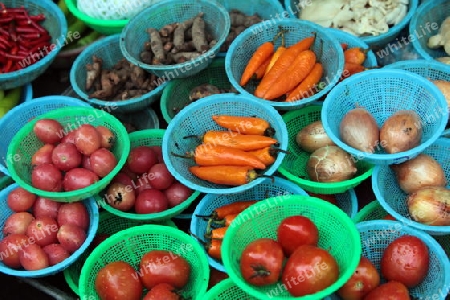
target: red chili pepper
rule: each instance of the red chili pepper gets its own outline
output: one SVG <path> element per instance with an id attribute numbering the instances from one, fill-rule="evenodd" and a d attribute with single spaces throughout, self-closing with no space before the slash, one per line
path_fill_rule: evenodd
<path id="1" fill-rule="evenodd" d="M 44 14 L 41 14 L 30 16 L 27 14 L 25 15 L 17 15 L 15 18 L 16 20 L 21 21 L 25 21 L 27 25 L 32 23 L 29 21 L 44 21 L 46 18 Z"/>
<path id="2" fill-rule="evenodd" d="M 17 55 L 24 56 L 25 56 L 25 57 L 29 55 L 29 52 L 27 51 L 21 50 L 19 47 L 19 52 L 18 50 Z"/>
<path id="3" fill-rule="evenodd" d="M 11 44 L 9 40 L 3 36 L 0 36 L 0 42 L 8 47 L 11 47 Z"/>
<path id="4" fill-rule="evenodd" d="M 16 30 L 17 33 L 39 33 L 41 32 L 37 29 L 33 27 L 17 27 Z"/>
<path id="5" fill-rule="evenodd" d="M 9 37 L 9 34 L 4 28 L 0 27 L 0 35 L 2 36 Z"/>
<path id="6" fill-rule="evenodd" d="M 16 26 L 15 21 L 13 21 L 9 23 L 9 25 L 8 32 L 10 36 L 12 41 L 17 41 Z"/>
<path id="7" fill-rule="evenodd" d="M 20 60 L 24 60 L 25 59 L 27 55 L 23 56 L 17 55 L 6 53 L 2 53 L 3 56 L 14 61 Z"/>
<path id="8" fill-rule="evenodd" d="M 0 18 L 0 23 L 2 23 L 2 24 L 11 22 L 15 19 L 11 16 L 7 16 L 9 17 Z"/>
<path id="9" fill-rule="evenodd" d="M 26 33 L 22 34 L 19 36 L 21 41 L 25 39 L 26 40 L 33 40 L 38 39 L 42 37 L 42 34 L 37 32 L 34 32 L 30 33 Z"/>

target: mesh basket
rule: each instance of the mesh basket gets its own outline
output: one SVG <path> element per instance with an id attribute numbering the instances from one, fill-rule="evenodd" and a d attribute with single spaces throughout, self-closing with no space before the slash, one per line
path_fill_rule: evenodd
<path id="1" fill-rule="evenodd" d="M 122 59 L 124 59 L 119 47 L 119 43 L 120 35 L 113 35 L 97 41 L 89 46 L 77 57 L 72 66 L 70 73 L 70 81 L 75 92 L 83 99 L 95 107 L 102 108 L 107 108 L 115 113 L 125 113 L 139 111 L 146 108 L 159 99 L 167 82 L 163 82 L 155 89 L 139 97 L 126 100 L 116 101 L 106 101 L 89 97 L 89 93 L 85 88 L 86 77 L 87 77 L 86 65 L 92 63 L 93 56 L 97 56 L 103 60 L 102 68 L 106 69 L 110 69 Z"/>
<path id="2" fill-rule="evenodd" d="M 334 183 L 322 183 L 309 180 L 306 168 L 310 154 L 300 149 L 296 142 L 296 136 L 299 131 L 311 123 L 321 119 L 321 113 L 322 107 L 319 103 L 299 109 L 295 111 L 291 111 L 283 115 L 283 119 L 288 129 L 288 138 L 289 142 L 288 147 L 289 154 L 283 160 L 278 171 L 290 180 L 296 183 L 309 192 L 321 194 L 333 194 L 342 193 L 357 186 L 372 174 L 373 166 L 363 161 L 358 161 L 356 166 L 358 170 L 357 174 L 352 179 Z"/>
<path id="3" fill-rule="evenodd" d="M 278 225 L 287 217 L 295 215 L 302 215 L 312 219 L 319 231 L 319 241 L 318 246 L 324 249 L 330 249 L 329 253 L 335 258 L 339 266 L 340 273 L 337 281 L 325 289 L 307 297 L 307 299 L 321 299 L 333 293 L 349 279 L 358 265 L 361 252 L 360 238 L 353 222 L 347 215 L 334 205 L 316 198 L 299 195 L 289 195 L 282 197 L 274 197 L 258 202 L 241 213 L 228 229 L 222 244 L 222 255 L 224 265 L 231 280 L 245 292 L 259 299 L 266 299 L 269 294 L 271 299 L 294 299 L 286 289 L 280 288 L 279 284 L 270 285 L 262 287 L 255 287 L 245 282 L 241 275 L 239 261 L 241 254 L 247 245 L 258 238 L 271 238 L 276 240 Z"/>
<path id="4" fill-rule="evenodd" d="M 20 70 L 8 73 L 0 73 L 0 90 L 6 90 L 25 85 L 31 82 L 41 75 L 51 64 L 54 60 L 64 44 L 67 32 L 67 23 L 64 15 L 57 5 L 53 1 L 47 0 L 5 0 L 1 2 L 8 8 L 24 6 L 30 15 L 44 14 L 46 18 L 41 24 L 48 32 L 51 37 L 51 51 L 47 50 L 48 54 L 38 61 Z"/>
<path id="5" fill-rule="evenodd" d="M 114 117 L 103 110 L 99 110 L 88 107 L 64 107 L 49 112 L 34 119 L 26 124 L 17 133 L 12 140 L 8 148 L 7 157 L 13 158 L 8 161 L 8 169 L 13 179 L 22 187 L 30 192 L 39 196 L 62 202 L 69 202 L 78 201 L 94 195 L 104 189 L 113 178 L 120 170 L 125 163 L 130 150 L 130 144 L 127 132 L 123 125 Z M 33 131 L 34 125 L 38 119 L 48 119 L 46 118 L 58 120 L 63 126 L 65 131 L 77 128 L 83 124 L 90 124 L 94 126 L 104 126 L 110 129 L 114 134 L 116 138 L 114 146 L 110 149 L 117 159 L 117 165 L 109 174 L 101 179 L 97 182 L 85 188 L 67 192 L 49 192 L 34 188 L 31 184 L 31 156 L 45 144 L 38 140 Z"/>
<path id="6" fill-rule="evenodd" d="M 415 157 L 433 143 L 444 131 L 448 118 L 448 110 L 446 101 L 443 95 L 435 85 L 421 76 L 404 70 L 380 69 L 367 71 L 353 75 L 342 82 L 328 94 L 323 106 L 321 117 L 325 131 L 333 142 L 351 155 L 357 160 L 361 160 L 374 164 L 398 164 Z M 339 128 L 341 121 L 346 114 L 357 106 L 367 109 L 372 115 L 380 128 L 386 120 L 396 112 L 402 110 L 414 110 L 420 118 L 420 124 L 423 132 L 420 145 L 407 151 L 393 154 L 387 154 L 383 151 L 381 146 L 375 146 L 375 153 L 366 153 L 349 146 L 342 141 L 339 136 Z"/>
<path id="7" fill-rule="evenodd" d="M 33 271 L 26 271 L 23 269 L 13 269 L 6 266 L 0 261 L 0 272 L 9 275 L 20 277 L 24 277 L 37 278 L 52 275 L 62 271 L 68 267 L 78 259 L 86 250 L 94 238 L 98 227 L 99 217 L 98 208 L 93 198 L 89 198 L 83 202 L 86 207 L 89 214 L 89 227 L 86 232 L 86 238 L 83 244 L 65 260 L 53 266 L 44 269 Z M 13 212 L 8 206 L 6 201 L 8 194 L 20 186 L 16 184 L 12 184 L 0 192 L 0 212 L 1 210 L 0 223 L 2 228 L 6 220 Z M 0 240 L 4 238 L 3 232 L 0 232 Z M 29 244 L 33 243 L 29 238 L 28 243 Z"/>
<path id="8" fill-rule="evenodd" d="M 450 68 L 444 64 L 436 61 L 422 60 L 409 60 L 407 61 L 402 61 L 387 65 L 383 68 L 392 69 L 399 69 L 409 71 L 420 75 L 429 80 L 441 80 L 450 81 Z M 443 133 L 443 135 L 450 135 L 450 128 L 447 128 Z"/>
<path id="9" fill-rule="evenodd" d="M 95 279 L 99 270 L 108 263 L 121 260 L 128 263 L 137 270 L 142 256 L 152 250 L 166 250 L 171 251 L 187 260 L 191 267 L 191 271 L 188 284 L 179 292 L 186 298 L 201 299 L 207 289 L 209 276 L 209 268 L 206 256 L 203 250 L 197 242 L 187 234 L 177 229 L 159 225 L 142 225 L 127 229 L 113 235 L 96 247 L 87 259 L 81 271 L 81 275 L 79 281 L 79 293 L 88 299 L 98 300 L 99 298 L 95 290 Z"/>
<path id="10" fill-rule="evenodd" d="M 280 110 L 291 110 L 296 109 L 320 98 L 328 93 L 338 81 L 343 72 L 344 60 L 342 49 L 337 40 L 331 37 L 323 27 L 305 21 L 289 19 L 275 20 L 266 21 L 252 26 L 244 31 L 234 40 L 229 49 L 226 56 L 226 71 L 229 79 L 234 88 L 242 94 L 267 104 L 271 105 Z M 286 46 L 290 46 L 303 39 L 312 35 L 312 33 L 316 33 L 316 38 L 312 50 L 317 54 L 317 60 L 321 62 L 324 69 L 321 81 L 325 83 L 325 87 L 320 91 L 310 97 L 291 102 L 280 102 L 261 99 L 253 95 L 253 91 L 256 87 L 249 84 L 244 88 L 239 84 L 241 76 L 248 62 L 255 51 L 261 44 L 273 40 L 275 35 L 279 32 L 279 26 L 290 31 L 285 34 Z M 274 43 L 276 48 L 281 44 L 281 40 Z"/>
<path id="11" fill-rule="evenodd" d="M 445 0 L 436 0 L 432 1 L 428 1 L 422 4 L 412 18 L 409 27 L 409 32 L 413 35 L 412 44 L 417 53 L 423 58 L 428 60 L 432 60 L 439 57 L 445 57 L 450 56 L 444 52 L 444 47 L 437 49 L 430 49 L 427 45 L 430 37 L 437 34 L 442 23 L 450 14 L 450 3 Z M 450 70 L 450 67 L 443 64 L 443 66 Z"/>
<path id="12" fill-rule="evenodd" d="M 21 103 L 32 100 L 33 98 L 33 93 L 32 84 L 30 83 L 25 85 L 22 88 L 21 99 L 20 101 Z"/>
<path id="13" fill-rule="evenodd" d="M 186 200 L 180 204 L 174 207 L 158 213 L 142 214 L 121 211 L 112 207 L 105 201 L 103 197 L 96 196 L 98 203 L 106 210 L 113 214 L 124 218 L 136 220 L 159 221 L 169 219 L 183 212 L 200 194 L 198 191 L 194 191 L 192 195 Z M 134 132 L 129 135 L 131 149 L 140 146 L 161 146 L 165 130 L 161 129 L 150 129 L 148 130 L 138 131 Z"/>
<path id="14" fill-rule="evenodd" d="M 380 273 L 380 263 L 384 250 L 392 241 L 401 236 L 406 235 L 410 235 L 418 237 L 427 245 L 429 252 L 429 270 L 427 275 L 423 282 L 417 286 L 408 290 L 412 297 L 419 299 L 445 299 L 450 287 L 450 273 L 449 275 L 450 265 L 449 260 L 442 248 L 431 236 L 419 230 L 407 226 L 403 226 L 401 223 L 394 221 L 368 221 L 356 224 L 361 237 L 362 249 L 362 255 L 369 259 Z"/>
<path id="15" fill-rule="evenodd" d="M 381 206 L 380 202 L 375 200 L 371 202 L 364 207 L 357 213 L 353 219 L 355 223 L 360 223 L 360 222 L 376 220 L 381 220 L 385 218 L 385 217 L 389 215 L 387 211 Z"/>
<path id="16" fill-rule="evenodd" d="M 0 171 L 8 175 L 10 174 L 7 168 L 7 161 L 13 159 L 13 157 L 8 159 L 7 152 L 11 141 L 18 131 L 32 119 L 55 109 L 70 106 L 78 106 L 89 107 L 88 104 L 75 98 L 56 95 L 54 96 L 47 96 L 40 98 L 36 98 L 31 101 L 27 101 L 18 105 L 12 109 L 0 119 L 0 131 L 2 134 L 2 138 L 0 142 Z"/>
<path id="17" fill-rule="evenodd" d="M 368 44 L 371 48 L 378 47 L 384 47 L 388 43 L 394 40 L 404 28 L 406 28 L 417 10 L 419 0 L 409 0 L 409 8 L 408 12 L 404 18 L 397 24 L 389 28 L 388 32 L 375 36 L 361 36 L 360 39 L 364 42 Z M 286 10 L 287 10 L 292 18 L 298 18 L 300 12 L 302 7 L 299 3 L 303 3 L 303 5 L 308 5 L 309 0 L 284 0 Z"/>
<path id="18" fill-rule="evenodd" d="M 225 72 L 225 60 L 222 58 L 217 58 L 205 69 L 189 78 L 177 79 L 170 81 L 167 86 L 163 91 L 160 103 L 160 108 L 164 119 L 168 124 L 177 113 L 180 110 L 190 103 L 189 94 L 192 89 L 203 84 L 210 84 L 220 88 L 218 89 L 230 90 L 231 86 Z"/>
<path id="19" fill-rule="evenodd" d="M 335 194 L 337 205 L 340 209 L 344 211 L 350 218 L 354 218 L 354 217 L 358 211 L 358 200 L 355 192 L 354 189 L 350 189 L 343 193 Z"/>
<path id="20" fill-rule="evenodd" d="M 11 184 L 14 183 L 11 177 L 10 177 L 6 175 L 1 172 L 0 173 L 0 191 L 2 190 Z"/>
<path id="21" fill-rule="evenodd" d="M 258 178 L 245 185 L 233 187 L 209 183 L 196 177 L 189 172 L 188 168 L 194 165 L 194 161 L 172 156 L 170 152 L 184 153 L 194 150 L 199 144 L 199 140 L 192 138 L 184 139 L 184 137 L 192 135 L 201 135 L 210 130 L 224 130 L 215 123 L 212 119 L 213 115 L 255 116 L 264 119 L 274 128 L 275 132 L 274 138 L 279 142 L 279 149 L 286 150 L 287 146 L 287 132 L 284 121 L 275 109 L 256 100 L 251 99 L 243 95 L 227 94 L 213 95 L 195 102 L 186 107 L 170 122 L 163 139 L 163 156 L 169 170 L 178 181 L 194 190 L 204 193 L 212 193 L 217 194 L 242 192 L 255 186 L 263 181 L 263 178 Z M 264 171 L 264 175 L 272 175 L 278 168 L 285 155 L 284 153 L 278 153 L 277 157 L 274 163 Z"/>
<path id="22" fill-rule="evenodd" d="M 255 300 L 259 299 L 249 295 L 240 288 L 230 279 L 225 279 L 220 282 L 209 290 L 203 297 L 204 300 L 229 300 L 238 299 Z"/>
<path id="23" fill-rule="evenodd" d="M 120 47 L 123 54 L 127 60 L 156 75 L 167 80 L 178 78 L 185 78 L 196 74 L 207 67 L 219 50 L 229 32 L 230 24 L 229 14 L 221 5 L 214 1 L 200 0 L 187 2 L 183 0 L 166 0 L 148 8 L 143 10 L 137 15 L 126 25 L 121 34 Z M 186 62 L 173 65 L 149 65 L 144 63 L 140 60 L 140 56 L 144 43 L 149 40 L 149 36 L 145 29 L 152 27 L 158 29 L 168 24 L 179 22 L 195 17 L 200 12 L 204 12 L 205 27 L 217 42 L 213 47 L 195 59 Z"/>
<path id="24" fill-rule="evenodd" d="M 197 206 L 193 214 L 190 229 L 190 230 L 196 237 L 203 238 L 206 231 L 208 221 L 198 216 L 205 216 L 209 215 L 217 208 L 237 201 L 254 200 L 262 200 L 271 197 L 275 197 L 282 198 L 287 195 L 297 194 L 298 195 L 308 196 L 307 193 L 298 186 L 293 183 L 275 176 L 273 184 L 271 179 L 266 179 L 259 185 L 241 193 L 233 194 L 222 194 L 218 195 L 214 194 L 209 194 L 204 197 Z M 226 272 L 222 262 L 208 256 L 208 260 L 210 265 L 219 271 Z"/>
<path id="25" fill-rule="evenodd" d="M 98 227 L 97 234 L 104 234 L 111 235 L 123 230 L 130 228 L 134 226 L 138 226 L 146 224 L 150 224 L 148 222 L 128 219 L 118 217 L 106 211 L 102 211 L 99 215 Z M 78 286 L 79 278 L 83 265 L 85 261 L 92 251 L 92 244 L 77 260 L 66 269 L 64 271 L 64 276 L 65 280 L 74 293 L 76 293 L 79 297 L 79 290 Z M 168 226 L 176 228 L 176 226 L 171 220 L 167 220 L 163 222 L 157 224 L 161 225 Z"/>
<path id="26" fill-rule="evenodd" d="M 388 166 L 377 166 L 374 171 L 372 178 L 372 183 L 373 191 L 383 208 L 397 220 L 417 229 L 422 230 L 433 235 L 441 235 L 450 234 L 450 226 L 430 226 L 419 223 L 412 220 L 409 214 L 406 202 L 407 196 L 400 188 L 394 171 Z M 447 182 L 450 182 L 450 164 L 449 162 L 450 154 L 449 150 L 450 146 L 450 139 L 440 138 L 423 152 L 424 153 L 434 158 L 441 166 L 445 173 Z"/>

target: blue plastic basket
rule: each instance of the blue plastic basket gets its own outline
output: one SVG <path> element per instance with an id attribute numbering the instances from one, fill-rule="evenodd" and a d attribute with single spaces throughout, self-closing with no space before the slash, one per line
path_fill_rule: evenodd
<path id="1" fill-rule="evenodd" d="M 195 216 L 204 216 L 209 215 L 217 208 L 237 201 L 254 200 L 262 200 L 271 197 L 278 197 L 282 198 L 286 195 L 296 194 L 298 195 L 309 196 L 305 191 L 295 184 L 285 179 L 275 176 L 273 184 L 271 179 L 265 179 L 261 184 L 241 193 L 231 194 L 209 194 L 204 197 L 197 206 L 193 214 L 190 229 L 191 233 L 199 238 L 204 239 L 204 235 L 206 231 L 208 221 L 202 218 Z M 208 256 L 208 261 L 211 266 L 219 271 L 226 272 L 222 262 Z"/>
<path id="2" fill-rule="evenodd" d="M 342 44 L 343 43 L 347 44 L 348 48 L 359 47 L 363 49 L 368 49 L 366 60 L 365 60 L 363 65 L 368 68 L 377 66 L 377 61 L 376 57 L 373 52 L 369 47 L 368 44 L 358 37 L 338 29 L 332 28 L 327 28 L 327 32 L 328 32 Z"/>
<path id="3" fill-rule="evenodd" d="M 26 84 L 22 87 L 22 89 L 21 100 L 20 101 L 21 103 L 29 101 L 33 99 L 33 93 L 32 84 L 30 83 Z"/>
<path id="4" fill-rule="evenodd" d="M 412 72 L 422 76 L 429 80 L 441 80 L 450 81 L 450 68 L 446 65 L 436 61 L 422 60 L 410 60 L 408 61 L 402 61 L 387 65 L 383 68 L 394 69 L 400 69 Z M 443 135 L 450 135 L 450 128 L 447 128 L 443 133 Z"/>
<path id="5" fill-rule="evenodd" d="M 288 142 L 287 131 L 285 123 L 277 111 L 273 108 L 261 102 L 242 95 L 230 94 L 221 94 L 207 97 L 199 100 L 187 106 L 179 113 L 174 118 L 170 123 L 163 138 L 163 157 L 170 172 L 178 181 L 194 190 L 204 193 L 222 194 L 227 193 L 237 193 L 253 187 L 263 182 L 264 178 L 258 178 L 245 185 L 233 187 L 223 185 L 213 184 L 198 178 L 190 173 L 188 168 L 194 165 L 194 161 L 176 157 L 170 154 L 171 152 L 184 153 L 194 150 L 200 143 L 197 139 L 193 138 L 184 139 L 184 137 L 191 135 L 201 135 L 210 130 L 225 130 L 220 127 L 212 120 L 212 116 L 217 114 L 243 116 L 254 116 L 259 117 L 267 121 L 275 131 L 273 138 L 279 142 L 279 149 L 286 150 Z M 280 152 L 272 165 L 265 169 L 264 174 L 269 176 L 275 173 L 286 154 Z"/>
<path id="6" fill-rule="evenodd" d="M 374 164 L 398 164 L 415 157 L 433 143 L 444 131 L 448 118 L 448 110 L 446 101 L 443 95 L 435 85 L 421 76 L 404 70 L 380 69 L 376 70 L 369 70 L 349 77 L 335 87 L 327 96 L 324 102 L 321 117 L 325 131 L 333 142 L 351 155 L 358 161 L 362 160 Z M 342 141 L 339 136 L 339 126 L 346 113 L 358 106 L 367 109 L 372 115 L 380 128 L 386 120 L 396 112 L 402 110 L 414 110 L 420 118 L 423 133 L 420 145 L 407 151 L 393 154 L 387 154 L 379 147 L 375 147 L 375 153 L 366 153 L 349 146 Z"/>
<path id="7" fill-rule="evenodd" d="M 381 220 L 385 218 L 388 214 L 381 205 L 379 201 L 375 200 L 365 206 L 360 210 L 357 213 L 353 218 L 353 219 L 355 223 L 359 223 L 364 221 Z"/>
<path id="8" fill-rule="evenodd" d="M 15 107 L 6 114 L 0 120 L 0 132 L 2 132 L 2 138 L 0 144 L 0 171 L 9 176 L 9 174 L 7 167 L 7 152 L 9 144 L 17 132 L 32 119 L 48 112 L 52 110 L 68 106 L 81 106 L 88 107 L 89 104 L 75 98 L 56 95 L 54 96 L 47 96 L 40 98 L 36 98 L 31 101 L 27 101 Z"/>
<path id="9" fill-rule="evenodd" d="M 358 200 L 355 192 L 353 188 L 343 193 L 337 194 L 335 194 L 337 205 L 340 208 L 351 218 L 355 218 L 354 217 L 358 211 Z"/>
<path id="10" fill-rule="evenodd" d="M 93 56 L 97 56 L 103 60 L 103 69 L 110 69 L 123 58 L 123 56 L 119 46 L 120 35 L 116 34 L 99 40 L 88 46 L 75 60 L 70 71 L 70 80 L 73 90 L 83 99 L 95 107 L 102 108 L 109 108 L 114 113 L 124 113 L 140 111 L 146 108 L 154 102 L 158 101 L 167 82 L 163 82 L 155 89 L 139 97 L 120 101 L 107 101 L 89 97 L 89 91 L 86 91 L 85 85 L 87 73 L 86 66 L 87 64 L 91 64 Z"/>
<path id="11" fill-rule="evenodd" d="M 408 12 L 404 18 L 397 24 L 389 29 L 386 33 L 375 36 L 367 36 L 359 37 L 367 44 L 372 47 L 382 47 L 395 39 L 403 29 L 407 27 L 412 17 L 416 11 L 418 6 L 418 0 L 409 0 L 409 8 Z M 292 18 L 298 18 L 298 15 L 301 10 L 301 6 L 298 6 L 299 0 L 284 0 L 285 6 L 286 9 Z"/>
<path id="12" fill-rule="evenodd" d="M 441 235 L 450 234 L 450 226 L 430 226 L 419 223 L 412 220 L 408 212 L 408 209 L 406 204 L 407 194 L 402 191 L 399 186 L 394 171 L 388 166 L 380 165 L 375 168 L 372 177 L 372 182 L 373 190 L 378 200 L 385 210 L 397 220 L 410 226 L 429 233 L 433 235 Z M 429 147 L 425 149 L 423 153 L 429 155 L 438 161 L 445 173 L 447 182 L 450 182 L 450 165 L 449 161 L 450 157 L 450 139 L 440 138 Z"/>
<path id="13" fill-rule="evenodd" d="M 194 75 L 207 67 L 218 52 L 228 34 L 230 26 L 229 14 L 224 7 L 215 1 L 199 0 L 194 1 L 174 0 L 166 0 L 151 6 L 145 9 L 129 21 L 121 33 L 120 48 L 123 54 L 127 60 L 156 75 L 167 80 L 178 78 L 185 78 Z M 195 59 L 186 62 L 173 65 L 151 65 L 143 63 L 140 59 L 140 53 L 145 42 L 149 41 L 149 35 L 145 30 L 151 27 L 159 29 L 168 24 L 180 22 L 195 17 L 200 11 L 204 13 L 204 19 L 206 27 L 217 42 L 213 47 Z"/>
<path id="14" fill-rule="evenodd" d="M 86 239 L 79 249 L 72 253 L 70 257 L 55 265 L 47 268 L 35 271 L 26 271 L 23 269 L 13 269 L 6 266 L 0 260 L 0 272 L 9 275 L 20 277 L 28 277 L 37 278 L 52 275 L 62 271 L 68 267 L 77 260 L 80 255 L 82 255 L 94 238 L 98 227 L 99 216 L 98 207 L 93 198 L 88 198 L 83 202 L 87 209 L 90 218 L 89 227 L 86 233 Z M 10 192 L 19 187 L 17 184 L 12 184 L 0 192 L 0 204 L 1 210 L 0 223 L 3 227 L 5 220 L 14 212 L 8 208 L 6 199 Z M 0 239 L 4 238 L 3 232 L 0 232 Z"/>
<path id="15" fill-rule="evenodd" d="M 334 87 L 343 73 L 344 59 L 343 52 L 341 46 L 337 40 L 331 37 L 329 33 L 322 27 L 311 22 L 291 19 L 286 19 L 282 20 L 273 20 L 265 21 L 250 27 L 240 34 L 232 43 L 227 53 L 225 64 L 227 74 L 231 84 L 240 93 L 249 97 L 270 105 L 280 110 L 293 110 L 311 103 L 325 95 Z M 272 101 L 259 98 L 253 95 L 253 91 L 248 91 L 239 84 L 241 76 L 249 60 L 258 47 L 264 43 L 273 40 L 275 35 L 279 32 L 279 26 L 290 31 L 285 36 L 286 46 L 291 46 L 299 41 L 316 33 L 316 39 L 311 49 L 316 53 L 317 59 L 323 64 L 324 70 L 321 81 L 325 83 L 325 88 L 310 97 L 296 101 L 290 102 Z M 281 43 L 279 39 L 275 44 L 276 49 Z M 257 88 L 249 85 L 249 89 Z"/>
<path id="16" fill-rule="evenodd" d="M 51 39 L 51 43 L 54 48 L 45 57 L 33 64 L 21 70 L 3 74 L 0 74 L 0 90 L 6 90 L 25 85 L 33 81 L 45 71 L 51 64 L 65 43 L 67 31 L 67 23 L 64 14 L 54 2 L 50 0 L 5 0 L 1 2 L 7 7 L 17 7 L 24 6 L 28 11 L 30 15 L 44 14 L 47 19 L 40 24 L 49 32 Z"/>
<path id="17" fill-rule="evenodd" d="M 434 0 L 432 1 L 427 1 L 421 5 L 413 16 L 409 25 L 409 32 L 413 35 L 412 44 L 418 54 L 425 59 L 432 60 L 436 58 L 450 56 L 444 52 L 443 48 L 433 50 L 427 47 L 429 38 L 437 33 L 442 23 L 450 14 L 450 2 L 446 0 Z M 447 67 L 447 73 L 450 70 L 450 66 L 442 64 Z"/>

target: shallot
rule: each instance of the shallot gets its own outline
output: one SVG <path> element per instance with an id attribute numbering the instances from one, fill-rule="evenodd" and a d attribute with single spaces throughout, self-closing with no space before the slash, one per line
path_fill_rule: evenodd
<path id="1" fill-rule="evenodd" d="M 336 146 L 326 146 L 321 148 L 320 148 L 313 152 L 310 157 L 307 164 L 307 172 L 311 180 L 318 182 L 338 182 L 350 179 L 356 174 L 357 170 L 354 159 L 347 152 Z"/>
<path id="2" fill-rule="evenodd" d="M 450 226 L 450 190 L 444 187 L 425 187 L 408 196 L 407 201 L 408 210 L 410 215 L 413 220 L 426 225 L 433 226 Z"/>
<path id="3" fill-rule="evenodd" d="M 312 123 L 305 127 L 297 133 L 296 137 L 296 141 L 299 147 L 305 151 L 310 153 L 322 147 L 327 146 L 332 146 L 336 144 L 332 141 L 329 137 L 325 131 L 323 126 L 322 121 L 319 120 Z"/>
<path id="4" fill-rule="evenodd" d="M 417 113 L 411 110 L 403 110 L 395 113 L 385 121 L 380 131 L 380 141 L 386 152 L 390 154 L 407 151 L 419 145 L 422 137 L 422 128 L 420 118 Z"/>
<path id="5" fill-rule="evenodd" d="M 340 124 L 339 131 L 340 129 L 340 136 L 344 143 L 354 148 L 364 152 L 373 153 L 378 143 L 379 137 L 379 128 L 373 116 L 365 108 L 357 108 L 348 112 L 344 117 Z"/>

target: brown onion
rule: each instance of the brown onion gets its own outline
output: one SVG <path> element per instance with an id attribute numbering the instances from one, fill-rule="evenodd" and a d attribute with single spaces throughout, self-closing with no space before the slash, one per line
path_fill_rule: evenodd
<path id="1" fill-rule="evenodd" d="M 318 182 L 338 182 L 350 179 L 356 174 L 357 170 L 354 159 L 346 152 L 337 146 L 327 146 L 318 149 L 311 154 L 307 164 L 307 172 L 311 180 Z"/>
<path id="2" fill-rule="evenodd" d="M 319 120 L 312 123 L 305 127 L 297 133 L 296 137 L 296 141 L 298 145 L 302 149 L 307 152 L 313 152 L 318 149 L 325 146 L 332 146 L 336 144 L 332 141 L 326 133 L 323 127 L 322 121 Z"/>
<path id="3" fill-rule="evenodd" d="M 444 171 L 438 162 L 430 156 L 425 154 L 420 154 L 415 158 L 400 164 L 391 166 L 395 173 L 400 187 L 405 193 L 409 194 L 415 192 L 421 188 L 429 186 L 446 186 L 446 180 Z"/>
<path id="4" fill-rule="evenodd" d="M 450 190 L 443 187 L 425 187 L 410 195 L 407 199 L 407 204 L 409 212 L 413 220 L 426 225 L 435 226 L 450 226 Z"/>
<path id="5" fill-rule="evenodd" d="M 378 142 L 379 138 L 379 128 L 373 116 L 365 108 L 357 108 L 348 112 L 344 117 L 340 124 L 340 136 L 343 142 L 354 148 L 364 152 L 373 153 Z"/>
<path id="6" fill-rule="evenodd" d="M 380 131 L 380 136 L 381 144 L 387 153 L 395 153 L 407 151 L 419 145 L 422 137 L 422 128 L 420 119 L 416 112 L 409 110 L 405 110 L 397 112 L 386 120 Z"/>

